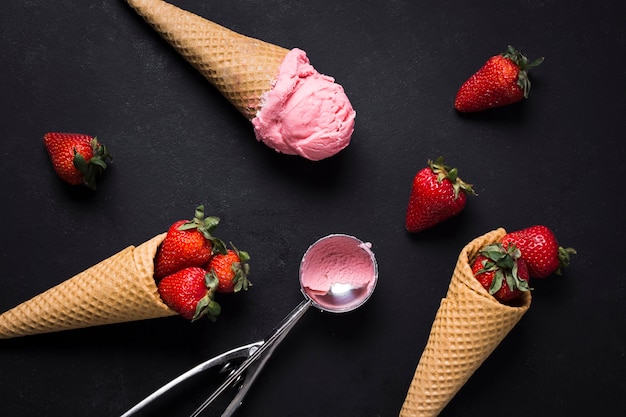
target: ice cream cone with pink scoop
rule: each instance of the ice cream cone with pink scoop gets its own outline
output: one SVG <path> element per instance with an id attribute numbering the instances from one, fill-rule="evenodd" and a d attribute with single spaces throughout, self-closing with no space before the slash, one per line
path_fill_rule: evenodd
<path id="1" fill-rule="evenodd" d="M 460 253 L 446 296 L 441 302 L 433 323 L 427 343 L 416 369 L 400 413 L 400 417 L 435 417 L 440 413 L 462 387 L 524 315 L 530 306 L 531 296 L 530 292 L 524 292 L 519 303 L 514 306 L 502 304 L 484 289 L 474 275 L 470 266 L 472 261 L 484 246 L 495 242 L 506 234 L 505 229 L 497 229 L 473 240 Z"/>
<path id="2" fill-rule="evenodd" d="M 236 107 L 253 125 L 256 138 L 277 151 L 285 154 L 298 155 L 311 160 L 320 160 L 335 155 L 349 144 L 354 128 L 355 112 L 341 85 L 335 83 L 333 78 L 319 73 L 310 63 L 305 52 L 299 49 L 288 49 L 237 33 L 202 17 L 160 0 L 126 0 L 141 16 Z"/>

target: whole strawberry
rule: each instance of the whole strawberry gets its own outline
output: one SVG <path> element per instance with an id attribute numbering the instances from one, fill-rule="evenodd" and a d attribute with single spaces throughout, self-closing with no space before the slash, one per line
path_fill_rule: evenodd
<path id="1" fill-rule="evenodd" d="M 464 182 L 459 178 L 457 169 L 444 165 L 443 158 L 439 157 L 436 162 L 429 160 L 427 167 L 419 171 L 414 177 L 406 214 L 405 225 L 408 232 L 418 232 L 424 230 L 460 213 L 466 204 L 467 194 L 475 195 L 471 185 Z"/>
<path id="2" fill-rule="evenodd" d="M 205 217 L 204 212 L 204 205 L 196 207 L 194 219 L 190 220 L 180 220 L 171 225 L 167 232 L 166 236 L 156 253 L 154 265 L 154 277 L 157 282 L 161 279 L 175 272 L 188 267 L 204 267 L 214 253 L 226 253 L 225 245 L 220 239 L 213 236 L 213 232 L 219 223 L 219 218 L 213 216 Z"/>
<path id="3" fill-rule="evenodd" d="M 242 290 L 247 290 L 251 284 L 247 278 L 250 270 L 248 262 L 250 258 L 247 252 L 238 250 L 233 245 L 233 249 L 228 249 L 227 254 L 215 254 L 211 259 L 206 267 L 209 272 L 218 282 L 217 292 L 226 293 L 238 292 Z"/>
<path id="4" fill-rule="evenodd" d="M 500 243 L 485 246 L 479 253 L 473 262 L 471 267 L 474 275 L 484 288 L 500 302 L 506 304 L 510 303 L 519 297 L 523 292 L 530 291 L 528 284 L 529 276 L 529 272 L 526 264 L 521 255 L 520 250 L 513 245 L 506 248 Z"/>
<path id="5" fill-rule="evenodd" d="M 193 321 L 205 316 L 214 321 L 221 312 L 221 308 L 217 302 L 213 299 L 217 283 L 203 268 L 195 267 L 190 267 L 178 271 L 165 277 L 158 283 L 158 291 L 165 304 L 184 318 Z"/>
<path id="6" fill-rule="evenodd" d="M 509 45 L 506 52 L 492 57 L 474 74 L 463 84 L 457 93 L 454 106 L 459 112 L 476 112 L 507 105 L 520 101 L 524 98 L 528 98 L 531 85 L 528 75 L 529 71 L 543 62 L 543 57 L 531 62 L 525 56 Z"/>
<path id="7" fill-rule="evenodd" d="M 577 254 L 573 248 L 564 248 L 560 246 L 553 232 L 547 227 L 543 225 L 536 225 L 517 231 L 508 233 L 504 236 L 500 240 L 505 247 L 515 245 L 521 252 L 522 257 L 528 265 L 529 271 L 531 278 L 545 278 L 555 273 L 559 276 L 565 267 L 569 267 L 571 254 Z"/>
<path id="8" fill-rule="evenodd" d="M 98 142 L 97 138 L 88 135 L 75 133 L 61 133 L 51 132 L 44 135 L 44 144 L 50 157 L 54 169 L 58 176 L 65 182 L 74 185 L 82 184 L 91 189 L 96 189 L 96 179 L 107 167 L 106 160 L 111 158 L 111 157 L 106 147 Z"/>

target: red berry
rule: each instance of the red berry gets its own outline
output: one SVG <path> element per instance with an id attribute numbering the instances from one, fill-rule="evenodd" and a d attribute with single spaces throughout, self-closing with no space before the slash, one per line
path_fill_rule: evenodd
<path id="1" fill-rule="evenodd" d="M 454 106 L 459 112 L 475 112 L 508 105 L 520 101 L 528 96 L 531 84 L 528 78 L 528 71 L 542 63 L 543 57 L 531 62 L 523 55 L 509 45 L 506 52 L 492 57 L 460 87 L 455 99 Z"/>
<path id="2" fill-rule="evenodd" d="M 406 213 L 405 226 L 409 232 L 418 232 L 424 230 L 460 213 L 466 205 L 467 194 L 475 194 L 471 185 L 464 182 L 459 178 L 457 169 L 445 166 L 441 157 L 435 162 L 428 160 L 429 166 L 419 171 L 414 177 Z"/>
<path id="3" fill-rule="evenodd" d="M 561 275 L 563 268 L 568 267 L 570 263 L 570 255 L 577 252 L 572 248 L 564 248 L 559 245 L 553 232 L 547 227 L 543 225 L 536 225 L 528 228 L 506 234 L 500 241 L 506 247 L 514 245 L 521 251 L 522 257 L 528 265 L 531 278 L 545 278 L 555 273 Z"/>
<path id="4" fill-rule="evenodd" d="M 158 249 L 155 259 L 155 267 L 154 276 L 157 281 L 168 275 L 187 267 L 202 267 L 206 265 L 212 255 L 217 252 L 225 253 L 226 250 L 222 241 L 211 235 L 219 223 L 219 217 L 204 217 L 204 206 L 200 205 L 196 210 L 194 219 L 190 221 L 180 220 L 171 225 L 164 240 Z"/>
<path id="5" fill-rule="evenodd" d="M 106 147 L 98 142 L 97 138 L 88 135 L 73 133 L 63 133 L 52 132 L 44 134 L 44 143 L 52 163 L 54 169 L 57 174 L 63 181 L 72 185 L 77 185 L 82 184 L 92 189 L 96 189 L 96 179 L 107 167 L 106 160 L 111 158 L 111 157 Z"/>
<path id="6" fill-rule="evenodd" d="M 217 288 L 217 292 L 227 293 L 238 292 L 242 290 L 247 290 L 251 284 L 247 277 L 250 270 L 248 262 L 250 258 L 247 252 L 238 250 L 236 249 L 229 249 L 226 254 L 215 254 L 211 259 L 207 266 L 209 272 L 219 283 Z"/>
<path id="7" fill-rule="evenodd" d="M 193 321 L 205 316 L 213 320 L 220 314 L 220 306 L 213 299 L 214 294 L 217 282 L 213 280 L 204 268 L 193 267 L 183 269 L 165 277 L 158 283 L 158 291 L 165 304 L 184 318 Z"/>

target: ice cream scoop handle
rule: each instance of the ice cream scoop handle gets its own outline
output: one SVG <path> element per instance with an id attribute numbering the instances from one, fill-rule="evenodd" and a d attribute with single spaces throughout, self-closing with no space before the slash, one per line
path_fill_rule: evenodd
<path id="1" fill-rule="evenodd" d="M 160 388 L 155 391 L 122 415 L 121 417 L 131 417 L 161 396 L 173 388 L 192 377 L 217 366 L 225 364 L 237 358 L 248 357 L 255 350 L 265 342 L 259 341 L 230 350 L 199 364 L 191 369 L 175 378 Z"/>
<path id="2" fill-rule="evenodd" d="M 307 298 L 291 311 L 258 348 L 255 349 L 248 358 L 243 361 L 213 393 L 202 405 L 195 410 L 191 417 L 197 417 L 227 389 L 234 384 L 249 367 L 255 365 L 253 372 L 247 376 L 242 386 L 240 391 L 230 405 L 222 415 L 222 417 L 230 417 L 241 403 L 244 395 L 249 390 L 250 386 L 275 349 L 288 333 L 305 313 L 312 304 L 310 300 Z"/>

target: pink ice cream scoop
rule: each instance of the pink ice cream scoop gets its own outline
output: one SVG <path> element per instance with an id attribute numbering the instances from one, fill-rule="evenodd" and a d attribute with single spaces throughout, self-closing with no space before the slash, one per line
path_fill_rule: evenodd
<path id="1" fill-rule="evenodd" d="M 238 33 L 202 17 L 161 0 L 126 0 L 129 4 L 189 62 L 197 69 L 253 124 L 256 138 L 277 151 L 285 154 L 296 155 L 315 161 L 333 156 L 349 145 L 354 128 L 355 112 L 342 87 L 331 77 L 321 74 L 310 64 L 305 52 L 296 48 L 291 50 Z"/>
<path id="2" fill-rule="evenodd" d="M 300 281 L 303 293 L 316 305 L 326 311 L 341 312 L 352 310 L 363 304 L 371 295 L 377 282 L 378 273 L 377 264 L 370 243 L 365 243 L 352 236 L 341 234 L 334 234 L 321 239 L 311 246 L 303 257 L 300 268 Z"/>
<path id="3" fill-rule="evenodd" d="M 261 99 L 262 107 L 251 121 L 254 127 L 256 138 L 277 151 L 285 154 L 298 155 L 314 161 L 322 160 L 336 154 L 349 145 L 354 128 L 356 114 L 342 86 L 336 83 L 333 78 L 319 73 L 310 63 L 304 51 L 295 48 L 288 53 L 281 64 L 278 75 L 271 89 L 265 93 Z"/>

